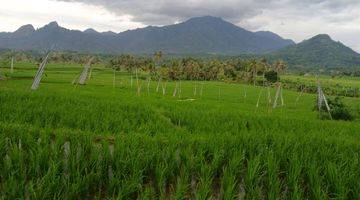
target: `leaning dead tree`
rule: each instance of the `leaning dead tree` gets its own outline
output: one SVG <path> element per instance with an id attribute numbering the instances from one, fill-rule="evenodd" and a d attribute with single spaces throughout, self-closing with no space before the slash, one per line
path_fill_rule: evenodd
<path id="1" fill-rule="evenodd" d="M 33 90 L 37 90 L 37 88 L 38 88 L 44 71 L 48 60 L 48 58 L 50 54 L 50 52 L 48 52 L 45 57 L 41 63 L 37 72 L 34 78 L 33 85 L 32 83 L 31 89 Z"/>
<path id="2" fill-rule="evenodd" d="M 82 72 L 77 82 L 78 84 L 83 85 L 85 84 L 87 79 L 88 79 L 89 76 L 88 76 L 91 66 L 91 65 L 93 58 L 90 58 L 88 62 L 86 63 Z"/>

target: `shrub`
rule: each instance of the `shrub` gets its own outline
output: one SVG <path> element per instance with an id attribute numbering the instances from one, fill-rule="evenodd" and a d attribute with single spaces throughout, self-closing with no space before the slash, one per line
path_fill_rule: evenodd
<path id="1" fill-rule="evenodd" d="M 330 112 L 332 119 L 337 120 L 341 120 L 350 121 L 354 119 L 345 105 L 339 97 L 335 97 L 334 99 L 329 98 L 328 100 L 328 104 L 330 108 Z M 320 119 L 329 119 L 330 117 L 327 112 L 327 109 L 325 104 L 323 104 L 320 110 Z M 317 105 L 317 100 L 316 103 Z"/>
<path id="2" fill-rule="evenodd" d="M 278 73 L 272 70 L 272 71 L 265 72 L 265 78 L 268 82 L 273 83 L 277 82 L 279 80 Z"/>

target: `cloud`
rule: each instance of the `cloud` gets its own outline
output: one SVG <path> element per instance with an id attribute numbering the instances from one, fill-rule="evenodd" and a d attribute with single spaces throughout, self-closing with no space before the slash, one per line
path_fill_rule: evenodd
<path id="1" fill-rule="evenodd" d="M 208 15 L 219 16 L 230 21 L 235 22 L 245 18 L 248 18 L 262 13 L 261 9 L 272 0 L 244 0 L 240 1 L 234 0 L 224 0 L 220 1 L 216 0 L 141 0 L 62 0 L 69 2 L 81 2 L 85 4 L 89 4 L 101 6 L 119 15 L 129 15 L 133 17 L 132 20 L 138 22 L 146 24 L 157 25 L 169 24 L 196 16 L 201 16 Z"/>
<path id="2" fill-rule="evenodd" d="M 247 20 L 260 15 L 265 11 L 272 11 L 275 13 L 283 13 L 285 17 L 290 16 L 294 17 L 307 16 L 316 16 L 323 13 L 334 12 L 342 12 L 355 7 L 359 8 L 360 1 L 356 0 L 275 0 L 194 0 L 109 0 L 59 0 L 57 1 L 78 2 L 100 6 L 101 6 L 118 15 L 128 15 L 132 16 L 132 20 L 138 22 L 145 24 L 158 25 L 170 24 L 178 21 L 182 21 L 190 17 L 208 15 L 218 16 L 237 24 L 242 21 Z M 289 13 L 288 10 L 297 12 Z"/>
<path id="3" fill-rule="evenodd" d="M 105 31 L 112 30 L 117 32 L 145 26 L 140 23 L 136 23 L 131 21 L 129 16 L 119 16 L 102 7 L 97 6 L 90 4 L 85 4 L 77 2 L 69 3 L 69 2 L 46 0 L 12 0 L 3 4 L 0 8 L 0 31 L 14 31 L 22 25 L 27 24 L 31 24 L 38 28 L 43 26 L 51 21 L 58 21 L 60 25 L 70 29 L 78 29 L 83 30 L 89 28 L 93 28 L 99 31 Z"/>

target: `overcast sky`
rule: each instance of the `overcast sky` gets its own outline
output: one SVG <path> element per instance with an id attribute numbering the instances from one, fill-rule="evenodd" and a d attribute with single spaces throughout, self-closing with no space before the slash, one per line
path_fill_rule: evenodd
<path id="1" fill-rule="evenodd" d="M 41 27 L 51 21 L 56 21 L 62 26 L 67 28 L 83 30 L 90 27 L 100 31 L 111 31 L 118 32 L 150 25 L 166 25 L 180 22 L 192 17 L 208 15 L 220 17 L 235 24 L 252 31 L 265 30 L 274 32 L 286 38 L 299 42 L 320 33 L 328 33 L 334 40 L 341 41 L 360 53 L 360 0 L 220 0 L 105 0 L 0 0 L 0 31 L 14 31 L 20 26 L 26 24 L 33 24 L 36 28 Z"/>

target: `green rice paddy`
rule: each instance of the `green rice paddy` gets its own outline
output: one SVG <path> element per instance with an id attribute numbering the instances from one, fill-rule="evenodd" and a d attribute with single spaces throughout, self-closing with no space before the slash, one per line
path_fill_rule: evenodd
<path id="1" fill-rule="evenodd" d="M 360 199 L 360 118 L 360 98 L 343 98 L 345 103 L 350 109 L 356 120 L 349 122 L 341 121 L 319 120 L 317 112 L 313 110 L 316 98 L 315 94 L 304 94 L 297 103 L 299 92 L 284 90 L 284 105 L 273 109 L 268 98 L 269 91 L 272 101 L 276 90 L 254 86 L 216 82 L 201 82 L 181 81 L 182 90 L 173 98 L 174 82 L 167 82 L 165 96 L 162 91 L 156 92 L 157 80 L 152 80 L 148 89 L 145 73 L 140 78 L 141 91 L 138 95 L 136 80 L 131 84 L 130 73 L 117 72 L 114 86 L 113 70 L 97 66 L 93 69 L 91 78 L 85 86 L 71 84 L 73 80 L 82 70 L 82 66 L 65 64 L 48 64 L 38 91 L 31 91 L 30 87 L 37 67 L 30 63 L 18 63 L 13 74 L 1 67 L 1 71 L 10 77 L 0 82 L 0 199 L 226 199 Z M 360 80 L 343 78 L 338 82 L 360 88 Z M 195 84 L 198 92 L 194 96 Z"/>

